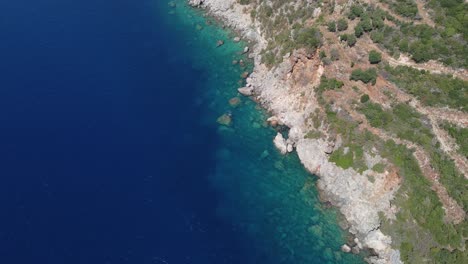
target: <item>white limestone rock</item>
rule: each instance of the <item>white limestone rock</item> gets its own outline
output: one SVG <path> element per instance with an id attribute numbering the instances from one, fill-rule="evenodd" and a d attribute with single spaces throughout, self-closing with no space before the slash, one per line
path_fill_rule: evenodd
<path id="1" fill-rule="evenodd" d="M 239 88 L 238 91 L 241 94 L 245 96 L 251 96 L 253 93 L 253 88 L 251 87 L 241 87 L 243 88 Z"/>
<path id="2" fill-rule="evenodd" d="M 274 139 L 274 144 L 276 147 L 280 152 L 280 153 L 284 155 L 285 154 L 288 152 L 286 140 L 284 138 L 281 133 L 277 133 L 276 137 Z"/>

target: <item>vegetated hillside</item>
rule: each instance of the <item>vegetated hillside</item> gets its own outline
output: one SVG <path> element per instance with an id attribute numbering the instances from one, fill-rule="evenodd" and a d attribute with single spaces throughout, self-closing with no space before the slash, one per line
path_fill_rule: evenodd
<path id="1" fill-rule="evenodd" d="M 254 21 L 260 24 L 268 44 L 262 52 L 262 62 L 269 67 L 277 67 L 293 50 L 302 49 L 312 57 L 319 56 L 325 69 L 320 85 L 315 88 L 315 95 L 320 107 L 310 116 L 310 131 L 305 137 L 318 138 L 328 135 L 340 136 L 342 146 L 329 155 L 329 160 L 344 168 L 353 168 L 360 172 L 370 169 L 378 173 L 396 172 L 402 183 L 394 202 L 398 209 L 394 220 L 382 215 L 382 230 L 392 237 L 394 247 L 400 249 L 402 260 L 406 263 L 466 263 L 468 259 L 466 244 L 468 236 L 468 225 L 465 213 L 468 209 L 468 163 L 466 149 L 466 132 L 468 125 L 468 50 L 467 39 L 468 21 L 466 17 L 468 5 L 464 0 L 386 0 L 374 1 L 248 0 L 239 0 Z M 378 155 L 381 161 L 369 168 L 368 155 Z"/>

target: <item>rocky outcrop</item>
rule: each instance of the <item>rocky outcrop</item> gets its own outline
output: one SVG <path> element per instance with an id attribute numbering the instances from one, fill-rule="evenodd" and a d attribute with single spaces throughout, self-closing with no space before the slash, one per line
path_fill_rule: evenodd
<path id="1" fill-rule="evenodd" d="M 375 179 L 372 183 L 367 178 L 373 172 L 369 170 L 360 173 L 350 168 L 345 170 L 328 161 L 328 156 L 336 146 L 323 139 L 308 139 L 304 138 L 308 129 L 305 124 L 307 119 L 319 106 L 317 102 L 314 89 L 320 82 L 324 69 L 318 56 L 297 51 L 284 57 L 282 63 L 275 68 L 271 70 L 261 64 L 260 51 L 265 47 L 267 42 L 262 36 L 260 28 L 235 0 L 204 0 L 203 5 L 215 16 L 223 20 L 229 26 L 240 33 L 244 39 L 252 41 L 256 44 L 249 49 L 255 62 L 255 69 L 246 80 L 248 86 L 238 89 L 239 93 L 248 96 L 255 96 L 255 99 L 273 114 L 274 118 L 268 119 L 271 125 L 287 125 L 290 129 L 286 139 L 279 132 L 272 141 L 282 154 L 286 154 L 295 148 L 301 161 L 308 171 L 319 176 L 318 187 L 326 200 L 338 207 L 350 226 L 349 230 L 357 239 L 358 243 L 352 248 L 348 246 L 343 250 L 356 252 L 365 247 L 371 248 L 377 255 L 367 258 L 368 262 L 377 264 L 386 263 L 401 264 L 399 251 L 391 248 L 391 238 L 380 231 L 380 225 L 379 212 L 393 212 L 390 202 L 398 188 L 398 184 L 389 184 L 387 178 L 380 175 L 373 175 Z M 316 10 L 317 16 L 321 10 Z"/>
<path id="2" fill-rule="evenodd" d="M 202 3 L 203 5 L 204 0 L 189 0 L 188 2 L 190 6 L 195 7 L 201 7 Z"/>
<path id="3" fill-rule="evenodd" d="M 286 154 L 288 151 L 288 146 L 285 139 L 284 138 L 281 133 L 277 133 L 276 137 L 275 137 L 273 142 L 276 147 L 282 154 Z"/>
<path id="4" fill-rule="evenodd" d="M 243 95 L 246 96 L 251 96 L 253 93 L 253 87 L 241 87 L 243 88 L 238 88 L 238 92 Z"/>

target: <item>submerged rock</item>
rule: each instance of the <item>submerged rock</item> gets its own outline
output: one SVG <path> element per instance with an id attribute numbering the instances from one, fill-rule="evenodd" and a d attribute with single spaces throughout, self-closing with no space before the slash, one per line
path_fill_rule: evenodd
<path id="1" fill-rule="evenodd" d="M 230 126 L 232 123 L 232 119 L 231 114 L 227 113 L 228 114 L 224 114 L 220 116 L 217 120 L 218 123 L 225 126 Z"/>
<path id="2" fill-rule="evenodd" d="M 240 37 L 236 37 L 232 40 L 235 42 L 239 42 L 240 41 Z"/>
<path id="3" fill-rule="evenodd" d="M 238 97 L 234 97 L 230 99 L 229 102 L 230 106 L 235 107 L 237 107 L 241 102 L 240 98 Z"/>
<path id="4" fill-rule="evenodd" d="M 224 45 L 224 41 L 222 40 L 218 40 L 216 44 L 217 47 L 221 47 L 220 46 Z"/>
<path id="5" fill-rule="evenodd" d="M 280 160 L 279 160 L 274 163 L 274 167 L 278 170 L 283 171 L 285 168 L 283 162 Z"/>
<path id="6" fill-rule="evenodd" d="M 262 160 L 268 157 L 269 155 L 269 154 L 268 150 L 264 150 L 260 156 L 261 161 Z"/>
<path id="7" fill-rule="evenodd" d="M 241 74 L 241 78 L 245 79 L 249 76 L 249 72 L 245 72 L 247 71 L 244 72 Z"/>

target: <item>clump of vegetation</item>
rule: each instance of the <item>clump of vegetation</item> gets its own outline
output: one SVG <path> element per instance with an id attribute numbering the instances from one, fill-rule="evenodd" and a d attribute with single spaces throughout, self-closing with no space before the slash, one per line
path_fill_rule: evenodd
<path id="1" fill-rule="evenodd" d="M 352 34 L 350 35 L 346 34 L 342 34 L 341 36 L 340 34 L 340 40 L 342 41 L 346 41 L 348 45 L 348 46 L 352 47 L 356 44 L 357 40 L 356 36 Z"/>
<path id="2" fill-rule="evenodd" d="M 356 36 L 354 35 L 349 35 L 347 39 L 348 46 L 352 47 L 356 44 L 357 40 Z"/>
<path id="3" fill-rule="evenodd" d="M 321 82 L 318 88 L 318 91 L 321 92 L 328 90 L 332 90 L 341 88 L 345 84 L 341 81 L 336 80 L 338 79 L 330 78 L 330 79 L 324 76 L 321 77 Z"/>
<path id="4" fill-rule="evenodd" d="M 468 128 L 464 128 L 453 125 L 449 123 L 445 123 L 444 122 L 443 127 L 448 132 L 451 137 L 455 139 L 456 142 L 459 147 L 459 151 L 463 156 L 468 157 Z"/>
<path id="5" fill-rule="evenodd" d="M 411 18 L 411 19 L 415 18 L 418 13 L 418 9 L 416 4 L 414 0 L 382 0 L 388 4 L 389 4 L 390 8 L 396 12 L 398 14 L 404 17 Z"/>
<path id="6" fill-rule="evenodd" d="M 328 31 L 332 32 L 336 32 L 336 22 L 334 21 L 329 21 L 327 24 Z"/>
<path id="7" fill-rule="evenodd" d="M 318 3 L 304 0 L 288 0 L 258 1 L 248 0 L 249 3 L 252 8 L 250 12 L 252 19 L 256 21 L 260 26 L 262 31 L 268 42 L 267 47 L 262 51 L 262 55 L 269 53 L 267 61 L 271 62 L 270 67 L 274 66 L 283 61 L 283 56 L 288 53 L 300 48 L 305 48 L 309 51 L 313 52 L 317 46 L 321 44 L 321 37 L 319 30 L 310 28 L 305 25 L 308 20 L 312 19 L 314 9 L 317 7 Z M 317 24 L 324 18 L 320 16 L 317 20 Z M 312 35 L 307 33 L 313 33 Z"/>
<path id="8" fill-rule="evenodd" d="M 366 70 L 359 69 L 353 70 L 350 77 L 350 80 L 359 81 L 361 81 L 367 84 L 367 83 L 371 83 L 374 85 L 375 85 L 377 76 L 377 72 L 375 68 L 371 68 Z"/>
<path id="9" fill-rule="evenodd" d="M 373 170 L 376 172 L 380 173 L 384 173 L 385 171 L 386 165 L 382 163 L 378 163 L 374 165 L 372 169 Z"/>
<path id="10" fill-rule="evenodd" d="M 350 11 L 348 15 L 348 18 L 352 20 L 353 20 L 358 17 L 361 17 L 364 13 L 364 9 L 361 5 L 355 4 L 351 6 Z"/>
<path id="11" fill-rule="evenodd" d="M 378 52 L 374 50 L 372 50 L 369 52 L 368 59 L 371 64 L 375 64 L 379 63 L 382 59 L 382 57 L 381 53 Z"/>
<path id="12" fill-rule="evenodd" d="M 313 51 L 322 45 L 322 35 L 318 29 L 314 27 L 310 27 L 302 30 L 298 32 L 296 39 L 296 43 L 302 47 L 309 49 L 311 52 Z"/>
<path id="13" fill-rule="evenodd" d="M 438 60 L 447 65 L 455 67 L 468 67 L 468 50 L 466 47 L 468 44 L 468 20 L 464 19 L 466 12 L 466 3 L 460 0 L 449 0 L 439 1 L 431 0 L 430 5 L 436 9 L 436 21 L 440 27 L 433 27 L 423 24 L 406 23 L 398 20 L 393 17 L 387 12 L 372 6 L 363 6 L 356 4 L 352 6 L 348 18 L 352 19 L 359 18 L 359 22 L 354 29 L 355 37 L 359 37 L 368 32 L 372 40 L 388 50 L 391 56 L 400 54 L 400 52 L 409 53 L 414 61 L 419 62 L 425 62 L 431 60 Z M 414 6 L 413 0 L 392 0 L 390 5 L 402 9 L 398 12 L 404 16 L 414 17 L 416 9 L 409 7 Z M 396 26 L 385 25 L 384 20 L 392 21 Z"/>
<path id="14" fill-rule="evenodd" d="M 383 221 L 382 226 L 383 231 L 398 239 L 402 258 L 405 263 L 420 263 L 422 259 L 426 259 L 430 257 L 432 248 L 437 250 L 441 247 L 445 247 L 449 245 L 453 248 L 457 248 L 461 246 L 463 233 L 466 228 L 466 223 L 455 225 L 444 222 L 444 211 L 440 202 L 435 192 L 431 189 L 431 185 L 423 175 L 411 151 L 402 145 L 399 145 L 390 140 L 386 142 L 383 146 L 379 146 L 380 153 L 398 167 L 399 171 L 403 178 L 403 183 L 394 202 L 401 209 L 397 215 L 397 220 L 391 223 L 386 220 Z M 424 237 L 424 243 L 421 243 L 421 237 Z M 442 262 L 432 262 L 435 263 L 444 263 Z M 455 263 L 464 263 L 462 262 L 452 262 Z"/>
<path id="15" fill-rule="evenodd" d="M 361 106 L 359 109 L 366 117 L 368 119 L 371 126 L 384 129 L 393 133 L 400 138 L 412 141 L 422 145 L 431 144 L 433 136 L 431 131 L 422 121 L 422 116 L 408 105 L 400 103 L 393 106 L 391 110 L 384 110 L 379 104 L 373 103 L 368 103 Z"/>
<path id="16" fill-rule="evenodd" d="M 384 110 L 379 104 L 371 103 L 367 103 L 358 108 L 367 118 L 371 126 L 381 128 L 394 134 L 399 138 L 411 141 L 423 147 L 429 155 L 431 160 L 431 164 L 435 170 L 439 172 L 441 182 L 447 189 L 449 195 L 465 208 L 468 208 L 468 195 L 465 194 L 465 186 L 467 186 L 468 182 L 457 170 L 454 163 L 439 147 L 433 140 L 434 136 L 428 125 L 424 125 L 423 117 L 411 107 L 405 104 L 398 104 L 393 106 L 391 110 Z"/>
<path id="17" fill-rule="evenodd" d="M 467 112 L 468 110 L 468 82 L 448 75 L 434 74 L 425 71 L 421 71 L 409 67 L 399 66 L 395 68 L 388 66 L 384 68 L 389 75 L 389 79 L 399 86 L 398 87 L 415 96 L 425 105 L 442 107 L 447 106 Z"/>
<path id="18" fill-rule="evenodd" d="M 451 37 L 457 34 L 461 34 L 465 42 L 468 37 L 468 20 L 466 19 L 466 15 L 467 9 L 466 2 L 461 0 L 430 0 L 427 5 L 433 10 L 435 15 L 434 20 L 437 24 L 444 27 L 444 34 L 449 37 Z"/>
<path id="19" fill-rule="evenodd" d="M 333 162 L 338 166 L 344 169 L 347 169 L 353 166 L 354 160 L 354 155 L 352 151 L 351 150 L 350 152 L 348 147 L 347 152 L 342 148 L 340 148 L 332 153 L 330 156 L 329 161 Z"/>
<path id="20" fill-rule="evenodd" d="M 342 18 L 338 20 L 337 25 L 337 29 L 338 31 L 342 31 L 347 30 L 348 26 L 348 23 L 346 19 Z"/>
<path id="21" fill-rule="evenodd" d="M 323 137 L 323 136 L 322 132 L 321 132 L 317 130 L 312 130 L 314 131 L 309 131 L 304 137 L 304 138 L 309 139 L 317 139 Z"/>
<path id="22" fill-rule="evenodd" d="M 361 103 L 365 103 L 369 101 L 370 99 L 369 95 L 367 94 L 365 94 L 360 97 L 360 101 Z"/>

